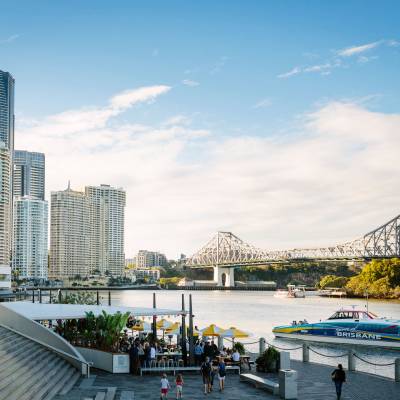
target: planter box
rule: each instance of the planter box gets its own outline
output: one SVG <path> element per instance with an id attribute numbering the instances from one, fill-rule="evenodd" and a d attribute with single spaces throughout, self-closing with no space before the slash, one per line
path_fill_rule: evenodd
<path id="1" fill-rule="evenodd" d="M 87 361 L 93 363 L 93 367 L 112 373 L 129 373 L 130 369 L 129 354 L 113 353 L 107 352 L 96 349 L 81 347 L 75 347 Z"/>

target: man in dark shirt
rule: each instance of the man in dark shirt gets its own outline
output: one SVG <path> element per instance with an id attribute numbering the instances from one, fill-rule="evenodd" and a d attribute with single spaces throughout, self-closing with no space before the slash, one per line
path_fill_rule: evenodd
<path id="1" fill-rule="evenodd" d="M 129 350 L 130 364 L 130 372 L 135 375 L 137 375 L 139 371 L 139 356 L 138 347 L 136 342 L 134 342 L 131 346 Z"/>
<path id="2" fill-rule="evenodd" d="M 342 386 L 345 381 L 346 381 L 346 377 L 342 364 L 338 364 L 338 368 L 333 371 L 331 375 L 336 388 L 337 400 L 340 400 L 341 396 Z"/>

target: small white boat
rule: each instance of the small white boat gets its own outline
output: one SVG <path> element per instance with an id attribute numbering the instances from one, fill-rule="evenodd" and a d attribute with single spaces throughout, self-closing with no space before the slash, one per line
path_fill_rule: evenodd
<path id="1" fill-rule="evenodd" d="M 304 298 L 306 297 L 305 292 L 305 287 L 304 285 L 300 285 L 296 287 L 296 285 L 288 284 L 290 285 L 287 285 L 288 290 L 280 289 L 279 289 L 275 292 L 274 297 L 279 298 Z"/>

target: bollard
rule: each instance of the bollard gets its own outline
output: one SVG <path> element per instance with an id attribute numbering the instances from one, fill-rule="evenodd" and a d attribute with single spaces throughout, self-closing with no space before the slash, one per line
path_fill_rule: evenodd
<path id="1" fill-rule="evenodd" d="M 99 297 L 99 292 L 97 289 L 96 298 L 96 304 L 99 305 L 100 304 Z"/>
<path id="2" fill-rule="evenodd" d="M 61 289 L 58 289 L 58 303 L 61 304 L 62 302 L 62 294 Z"/>
<path id="3" fill-rule="evenodd" d="M 265 338 L 261 337 L 259 340 L 259 355 L 261 356 L 265 351 L 265 342 L 266 344 Z"/>
<path id="4" fill-rule="evenodd" d="M 355 371 L 355 358 L 354 356 L 355 354 L 353 350 L 349 350 L 348 353 L 348 370 L 351 371 Z"/>
<path id="5" fill-rule="evenodd" d="M 303 354 L 302 361 L 305 362 L 309 362 L 309 348 L 308 344 L 304 343 L 303 342 L 302 348 L 303 346 Z"/>
<path id="6" fill-rule="evenodd" d="M 108 305 L 111 306 L 111 291 L 108 291 Z"/>
<path id="7" fill-rule="evenodd" d="M 35 292 L 36 291 L 32 290 L 32 303 L 35 303 Z"/>
<path id="8" fill-rule="evenodd" d="M 279 369 L 287 370 L 291 369 L 290 364 L 290 352 L 286 351 L 281 351 L 280 354 L 280 362 Z"/>
<path id="9" fill-rule="evenodd" d="M 223 338 L 222 336 L 218 336 L 218 349 L 221 351 L 223 348 Z"/>
<path id="10" fill-rule="evenodd" d="M 400 382 L 400 358 L 396 358 L 395 361 L 395 380 L 396 382 Z"/>
<path id="11" fill-rule="evenodd" d="M 42 303 L 42 292 L 40 288 L 39 291 L 39 303 Z"/>

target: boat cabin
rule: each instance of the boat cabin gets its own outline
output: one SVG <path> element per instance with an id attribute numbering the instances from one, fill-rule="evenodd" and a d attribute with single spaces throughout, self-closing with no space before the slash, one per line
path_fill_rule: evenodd
<path id="1" fill-rule="evenodd" d="M 378 317 L 375 314 L 368 312 L 364 310 L 340 310 L 336 312 L 332 315 L 332 316 L 328 318 L 328 320 L 349 319 L 355 320 L 366 319 L 374 319 Z"/>

